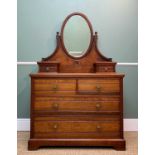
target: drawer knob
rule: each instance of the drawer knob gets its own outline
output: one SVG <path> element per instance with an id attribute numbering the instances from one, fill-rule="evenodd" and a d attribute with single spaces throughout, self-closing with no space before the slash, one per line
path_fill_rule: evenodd
<path id="1" fill-rule="evenodd" d="M 57 85 L 53 85 L 52 88 L 53 92 L 54 91 L 58 90 L 58 86 Z"/>
<path id="2" fill-rule="evenodd" d="M 47 73 L 50 69 L 49 67 L 46 67 L 46 68 Z"/>
<path id="3" fill-rule="evenodd" d="M 106 67 L 103 69 L 106 71 L 108 71 L 108 68 Z"/>
<path id="4" fill-rule="evenodd" d="M 100 86 L 96 86 L 96 90 L 99 92 L 100 92 L 102 87 Z"/>
<path id="5" fill-rule="evenodd" d="M 53 106 L 54 109 L 58 109 L 59 105 L 56 103 L 54 103 Z"/>
<path id="6" fill-rule="evenodd" d="M 98 104 L 96 104 L 96 108 L 99 109 L 101 108 L 101 106 L 98 102 Z"/>
<path id="7" fill-rule="evenodd" d="M 55 123 L 53 126 L 54 129 L 57 129 L 58 127 L 57 123 L 56 125 Z"/>
<path id="8" fill-rule="evenodd" d="M 96 126 L 97 129 L 101 129 L 101 126 L 99 125 Z"/>
<path id="9" fill-rule="evenodd" d="M 58 124 L 53 124 L 49 123 L 48 125 L 50 129 L 57 129 L 58 128 Z"/>

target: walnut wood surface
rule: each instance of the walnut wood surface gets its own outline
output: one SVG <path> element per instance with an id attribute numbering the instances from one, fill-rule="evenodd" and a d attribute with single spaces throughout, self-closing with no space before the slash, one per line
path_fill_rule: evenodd
<path id="1" fill-rule="evenodd" d="M 46 97 L 44 98 L 40 97 L 36 97 L 34 100 L 34 110 L 39 111 L 55 111 L 59 112 L 68 111 L 78 111 L 76 112 L 85 111 L 91 112 L 106 111 L 119 111 L 119 97 L 117 98 L 113 98 L 107 97 L 107 99 L 101 100 L 92 101 L 91 99 L 83 100 L 73 100 L 66 96 L 67 100 L 53 100 L 53 98 Z"/>
<path id="2" fill-rule="evenodd" d="M 62 26 L 61 35 L 58 32 L 56 37 L 57 41 L 57 46 L 55 50 L 52 54 L 38 63 L 39 68 L 38 73 L 30 74 L 31 80 L 31 104 L 30 108 L 31 126 L 30 139 L 28 143 L 28 150 L 34 150 L 42 146 L 110 146 L 118 150 L 125 150 L 125 142 L 123 134 L 123 80 L 124 74 L 115 73 L 116 62 L 113 62 L 111 58 L 107 58 L 100 53 L 97 47 L 97 33 L 93 34 L 93 30 L 91 24 L 85 15 L 78 13 L 73 13 L 66 18 Z M 63 41 L 63 30 L 65 25 L 69 18 L 74 15 L 81 15 L 87 22 L 91 31 L 91 42 L 87 51 L 81 58 L 75 58 L 69 55 L 66 50 Z"/>
<path id="3" fill-rule="evenodd" d="M 61 133 L 91 133 L 102 132 L 100 133 L 109 132 L 115 132 L 120 130 L 119 123 L 119 121 L 108 121 L 104 122 L 100 121 L 72 121 L 68 120 L 68 121 L 35 121 L 34 125 L 35 131 L 36 132 L 51 133 L 56 134 L 60 132 Z"/>
<path id="4" fill-rule="evenodd" d="M 30 77 L 36 77 L 37 80 L 37 76 L 39 78 L 65 78 L 64 80 L 66 80 L 66 78 L 69 78 L 71 79 L 75 77 L 86 78 L 123 78 L 124 76 L 124 74 L 116 73 L 109 72 L 107 73 L 108 72 L 104 73 L 94 73 L 96 74 L 92 73 L 62 73 L 58 72 L 60 73 L 56 73 L 50 72 L 52 73 L 47 72 L 49 73 L 43 72 L 38 72 L 40 73 L 30 74 Z"/>

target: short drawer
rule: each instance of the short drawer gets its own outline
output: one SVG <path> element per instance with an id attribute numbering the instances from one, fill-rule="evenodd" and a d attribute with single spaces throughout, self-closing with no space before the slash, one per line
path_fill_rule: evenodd
<path id="1" fill-rule="evenodd" d="M 79 79 L 78 82 L 78 91 L 79 93 L 88 94 L 90 93 L 95 94 L 110 93 L 119 93 L 120 91 L 120 83 L 119 79 Z"/>
<path id="2" fill-rule="evenodd" d="M 73 98 L 68 97 L 60 99 L 56 98 L 55 99 L 48 97 L 35 97 L 34 102 L 34 110 L 37 111 L 53 111 L 62 112 L 66 111 L 71 112 L 75 111 L 76 112 L 87 112 L 110 111 L 114 112 L 119 111 L 120 97 L 118 96 L 106 96 L 108 97 L 100 98 L 97 100 L 92 99 L 94 98 L 88 98 L 84 100 L 84 99 L 77 98 L 77 100 L 73 100 Z"/>
<path id="3" fill-rule="evenodd" d="M 90 120 L 85 119 L 85 117 L 82 118 L 78 120 L 77 121 L 78 117 L 74 119 L 75 115 L 74 118 L 72 115 L 72 119 L 68 119 L 71 117 L 64 117 L 62 120 L 58 117 L 53 118 L 51 117 L 44 119 L 39 119 L 35 120 L 34 125 L 34 132 L 36 136 L 36 137 L 40 137 L 45 138 L 50 135 L 50 137 L 55 138 L 53 137 L 62 138 L 74 138 L 78 136 L 82 138 L 84 137 L 95 138 L 100 136 L 101 137 L 110 137 L 111 135 L 114 136 L 119 137 L 120 131 L 120 125 L 119 120 L 115 119 L 117 118 L 112 118 L 108 119 L 108 118 L 104 120 L 104 118 L 99 120 L 99 118 Z M 88 116 L 91 117 L 93 116 Z"/>
<path id="4" fill-rule="evenodd" d="M 75 91 L 76 87 L 76 82 L 77 81 L 68 79 L 64 80 L 50 79 L 36 79 L 35 78 L 34 83 L 33 89 L 37 91 L 50 91 L 54 92 L 61 91 Z"/>

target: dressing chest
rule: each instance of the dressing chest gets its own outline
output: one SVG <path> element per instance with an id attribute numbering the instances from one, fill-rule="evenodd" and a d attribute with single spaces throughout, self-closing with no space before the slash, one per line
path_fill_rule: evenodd
<path id="1" fill-rule="evenodd" d="M 60 34 L 57 32 L 56 36 L 57 46 L 54 52 L 48 58 L 42 58 L 42 61 L 38 62 L 38 73 L 30 74 L 31 80 L 31 107 L 30 111 L 31 125 L 30 138 L 28 142 L 28 150 L 35 150 L 42 146 L 110 146 L 117 150 L 125 150 L 125 142 L 123 134 L 123 79 L 124 75 L 116 73 L 115 69 L 116 63 L 110 58 L 103 56 L 98 49 L 97 44 L 97 40 L 98 36 L 96 31 L 94 34 L 91 24 L 85 15 L 78 13 L 72 13 L 64 20 Z M 86 42 L 83 38 L 88 39 L 87 47 L 81 44 Z M 85 27 L 89 28 L 85 31 L 90 32 L 87 38 L 84 29 L 85 30 Z M 77 27 L 72 23 L 83 24 Z M 74 33 L 70 33 L 72 29 L 74 29 Z M 83 35 L 84 38 L 78 36 L 78 35 Z M 69 36 L 71 35 L 75 35 L 75 37 Z M 68 29 L 73 26 L 71 30 Z M 71 45 L 68 44 L 72 41 Z M 80 47 L 76 45 L 80 45 Z"/>

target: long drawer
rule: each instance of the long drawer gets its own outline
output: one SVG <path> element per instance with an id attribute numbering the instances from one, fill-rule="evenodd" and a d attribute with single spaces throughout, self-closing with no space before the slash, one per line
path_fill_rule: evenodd
<path id="1" fill-rule="evenodd" d="M 84 97 L 86 98 L 74 97 L 36 97 L 34 99 L 34 110 L 37 111 L 56 111 L 60 112 L 67 111 L 81 111 L 90 111 L 88 112 L 94 111 L 98 112 L 99 111 L 119 111 L 120 96 L 107 96 L 106 97 L 96 98 L 90 97 L 92 98 Z"/>
<path id="2" fill-rule="evenodd" d="M 51 138 L 85 138 L 83 137 L 88 138 L 86 137 L 93 138 L 110 138 L 108 137 L 118 138 L 120 135 L 120 126 L 119 117 L 115 116 L 116 117 L 108 116 L 101 117 L 97 116 L 93 116 L 90 115 L 86 116 L 78 116 L 75 117 L 71 116 L 62 116 L 44 117 L 36 118 L 34 122 L 34 129 L 35 137 L 44 138 L 50 137 Z"/>

